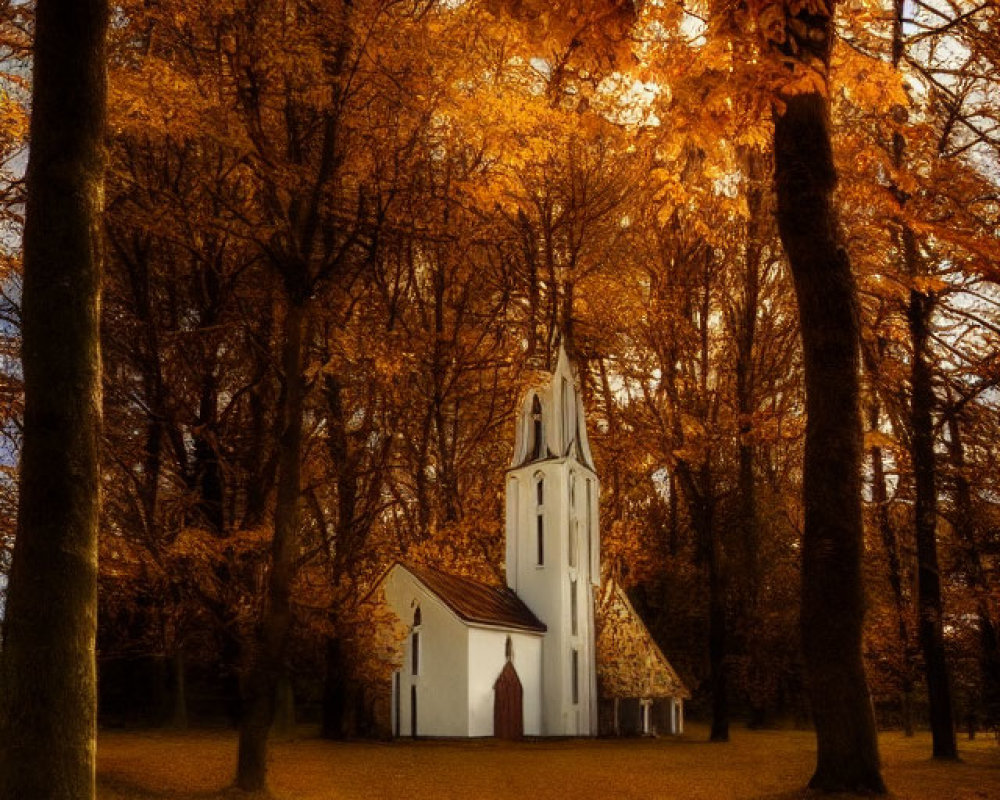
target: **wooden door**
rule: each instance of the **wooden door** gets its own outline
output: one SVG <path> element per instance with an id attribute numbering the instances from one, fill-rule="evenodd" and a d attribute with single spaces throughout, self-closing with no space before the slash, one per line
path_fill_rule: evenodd
<path id="1" fill-rule="evenodd" d="M 494 684 L 495 699 L 494 704 L 494 734 L 497 738 L 513 740 L 523 738 L 523 688 L 512 662 L 508 660 Z"/>

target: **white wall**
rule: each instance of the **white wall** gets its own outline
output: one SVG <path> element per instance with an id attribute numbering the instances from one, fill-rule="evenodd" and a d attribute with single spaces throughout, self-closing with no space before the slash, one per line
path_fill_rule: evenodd
<path id="1" fill-rule="evenodd" d="M 413 620 L 414 609 L 419 605 L 421 612 L 419 675 L 412 675 L 411 636 L 407 637 L 404 647 L 404 661 L 400 677 L 399 711 L 400 735 L 410 736 L 411 687 L 416 687 L 417 701 L 417 734 L 421 736 L 469 736 L 468 696 L 469 676 L 469 654 L 468 627 L 442 602 L 401 565 L 396 565 L 385 579 L 386 600 L 409 630 Z"/>
<path id="2" fill-rule="evenodd" d="M 541 682 L 542 658 L 542 635 L 472 627 L 468 631 L 469 653 L 469 736 L 490 736 L 494 734 L 494 684 L 506 662 L 506 642 L 509 635 L 512 645 L 512 661 L 523 688 L 524 734 L 532 736 L 542 735 Z"/>

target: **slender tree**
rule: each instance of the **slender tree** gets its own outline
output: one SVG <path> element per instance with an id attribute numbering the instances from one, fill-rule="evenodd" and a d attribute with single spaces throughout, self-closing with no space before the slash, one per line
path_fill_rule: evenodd
<path id="1" fill-rule="evenodd" d="M 0 799 L 81 800 L 94 797 L 96 694 L 95 655 L 100 406 L 99 292 L 102 257 L 100 221 L 105 163 L 106 75 L 105 55 L 108 8 L 106 0 L 83 0 L 73 3 L 39 0 L 36 6 L 30 160 L 28 165 L 22 308 L 25 411 L 17 537 L 8 593 L 0 674 Z"/>

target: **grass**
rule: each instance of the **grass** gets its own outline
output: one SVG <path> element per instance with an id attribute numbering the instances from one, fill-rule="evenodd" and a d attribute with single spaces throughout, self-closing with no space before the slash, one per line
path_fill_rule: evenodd
<path id="1" fill-rule="evenodd" d="M 334 743 L 306 736 L 272 744 L 269 766 L 270 791 L 277 800 L 373 800 L 393 798 L 420 800 L 572 797 L 576 800 L 625 798 L 695 800 L 795 800 L 813 795 L 803 790 L 813 767 L 814 739 L 810 732 L 734 730 L 730 744 L 708 744 L 705 728 L 691 725 L 684 737 L 622 740 L 548 740 L 514 743 L 485 740 L 472 741 L 364 742 Z M 98 800 L 228 800 L 242 796 L 226 788 L 233 777 L 237 739 L 232 732 L 196 731 L 186 733 L 102 732 L 98 747 Z M 961 760 L 955 764 L 931 761 L 929 734 L 908 739 L 891 731 L 880 736 L 885 778 L 893 797 L 902 800 L 987 800 L 1000 797 L 1000 746 L 989 736 L 960 742 Z"/>

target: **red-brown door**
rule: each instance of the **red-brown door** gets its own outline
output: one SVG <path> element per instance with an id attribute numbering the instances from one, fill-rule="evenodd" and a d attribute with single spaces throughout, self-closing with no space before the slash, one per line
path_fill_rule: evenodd
<path id="1" fill-rule="evenodd" d="M 523 688 L 512 662 L 507 661 L 496 681 L 494 687 L 495 696 L 494 709 L 494 734 L 497 738 L 506 739 L 519 739 L 523 737 Z"/>

